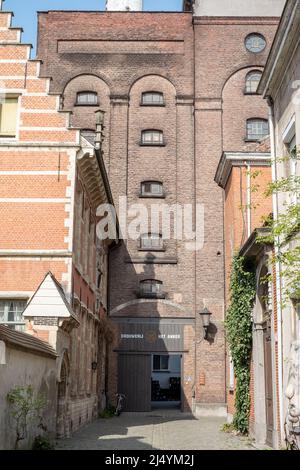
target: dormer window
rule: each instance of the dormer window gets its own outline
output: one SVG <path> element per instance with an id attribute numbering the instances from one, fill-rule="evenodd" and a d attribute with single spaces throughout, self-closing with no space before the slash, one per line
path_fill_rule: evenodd
<path id="1" fill-rule="evenodd" d="M 149 233 L 141 235 L 140 242 L 140 250 L 147 251 L 162 251 L 163 249 L 163 241 L 162 236 L 161 234 L 153 233 Z"/>
<path id="2" fill-rule="evenodd" d="M 162 281 L 151 279 L 147 280 L 145 280 L 140 282 L 139 296 L 142 298 L 154 298 L 161 299 L 165 298 L 165 293 L 162 291 L 163 285 Z"/>
<path id="3" fill-rule="evenodd" d="M 140 196 L 143 197 L 151 197 L 160 198 L 164 197 L 163 183 L 156 181 L 145 181 L 141 183 L 141 189 Z"/>
<path id="4" fill-rule="evenodd" d="M 96 92 L 87 91 L 85 92 L 81 92 L 77 93 L 76 105 L 85 106 L 97 106 L 98 104 L 98 96 Z"/>
<path id="5" fill-rule="evenodd" d="M 163 146 L 164 144 L 164 140 L 163 131 L 157 130 L 143 130 L 141 136 L 141 145 L 147 146 Z"/>
<path id="6" fill-rule="evenodd" d="M 164 98 L 163 94 L 164 93 L 151 91 L 152 92 L 146 92 L 142 93 L 142 97 L 141 104 L 145 106 L 163 106 L 164 104 Z"/>

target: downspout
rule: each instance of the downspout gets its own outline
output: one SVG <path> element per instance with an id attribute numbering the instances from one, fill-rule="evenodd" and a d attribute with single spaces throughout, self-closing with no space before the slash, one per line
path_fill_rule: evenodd
<path id="1" fill-rule="evenodd" d="M 282 294 L 281 277 L 281 268 L 280 263 L 276 260 L 275 269 L 275 278 L 277 307 L 278 339 L 277 337 L 278 345 L 278 386 L 279 390 L 278 392 L 280 419 L 280 437 L 282 443 L 284 435 L 283 428 L 284 423 L 283 414 L 283 355 L 282 332 L 282 311 L 281 298 Z M 273 99 L 269 96 L 267 100 L 269 108 L 270 142 L 271 148 L 272 174 L 272 181 L 275 182 L 278 180 L 277 167 L 277 160 L 275 138 L 275 129 L 274 106 Z M 273 215 L 274 221 L 278 221 L 279 206 L 278 197 L 278 193 L 274 192 L 272 197 L 273 199 L 272 203 L 273 207 Z M 275 251 L 275 256 L 277 257 L 279 250 L 278 246 L 279 238 L 276 238 L 274 249 Z"/>
<path id="2" fill-rule="evenodd" d="M 246 169 L 247 173 L 247 203 L 246 201 L 247 207 L 247 238 L 249 238 L 251 234 L 251 166 L 245 162 Z"/>

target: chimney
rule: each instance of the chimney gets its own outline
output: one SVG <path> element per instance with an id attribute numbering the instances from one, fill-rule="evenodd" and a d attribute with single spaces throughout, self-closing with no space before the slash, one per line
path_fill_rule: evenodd
<path id="1" fill-rule="evenodd" d="M 141 0 L 106 0 L 106 11 L 142 11 L 143 9 L 143 1 Z"/>

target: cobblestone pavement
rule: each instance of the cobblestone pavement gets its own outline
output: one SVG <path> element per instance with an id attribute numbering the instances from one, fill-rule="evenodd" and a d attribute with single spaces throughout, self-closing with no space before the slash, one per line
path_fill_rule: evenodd
<path id="1" fill-rule="evenodd" d="M 56 449 L 75 450 L 154 450 L 211 450 L 247 450 L 252 449 L 250 441 L 246 438 L 242 438 L 220 431 L 220 427 L 224 424 L 225 420 L 221 418 L 201 418 L 197 419 L 192 416 L 175 412 L 167 414 L 159 412 L 149 413 L 124 413 L 119 417 L 115 417 L 108 419 L 100 419 L 90 424 L 73 434 L 71 438 L 58 441 Z"/>

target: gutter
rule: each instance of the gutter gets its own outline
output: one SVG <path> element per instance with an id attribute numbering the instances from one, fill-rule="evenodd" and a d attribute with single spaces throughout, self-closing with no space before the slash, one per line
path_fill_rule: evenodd
<path id="1" fill-rule="evenodd" d="M 278 336 L 277 340 L 278 342 L 278 380 L 279 382 L 278 387 L 279 389 L 278 394 L 280 418 L 280 439 L 282 443 L 284 440 L 284 435 L 283 400 L 283 345 L 282 330 L 283 332 L 282 323 L 282 307 L 281 302 L 282 298 L 281 269 L 280 263 L 276 260 L 275 269 L 275 280 L 276 290 L 277 310 Z M 277 171 L 277 160 L 275 140 L 275 129 L 274 106 L 273 100 L 270 96 L 268 99 L 269 113 L 270 139 L 271 147 L 272 169 L 272 181 L 276 182 L 278 178 Z M 277 193 L 272 195 L 273 201 L 273 217 L 275 221 L 278 220 L 279 206 Z M 274 244 L 275 256 L 277 256 L 279 252 L 278 243 L 280 238 L 277 238 Z"/>

